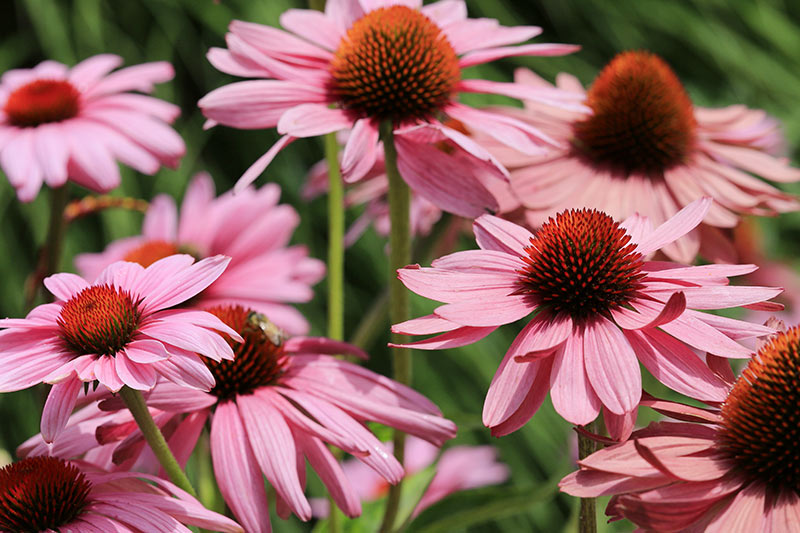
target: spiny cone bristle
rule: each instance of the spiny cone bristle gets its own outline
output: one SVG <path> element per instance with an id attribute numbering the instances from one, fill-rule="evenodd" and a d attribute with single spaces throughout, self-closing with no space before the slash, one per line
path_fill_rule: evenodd
<path id="1" fill-rule="evenodd" d="M 587 94 L 587 102 L 594 115 L 574 125 L 573 145 L 577 155 L 586 159 L 593 166 L 605 169 L 624 177 L 634 174 L 660 178 L 667 169 L 686 163 L 694 146 L 696 131 L 692 102 L 678 78 L 666 63 L 656 55 L 642 51 L 629 51 L 618 54 L 599 74 Z"/>
<path id="2" fill-rule="evenodd" d="M 75 466 L 55 457 L 33 457 L 8 465 L 0 470 L 0 530 L 14 532 L 65 531 L 63 527 L 76 518 L 87 504 L 91 485 L 82 472 Z"/>
<path id="3" fill-rule="evenodd" d="M 353 112 L 358 118 L 369 117 L 378 121 L 389 120 L 396 124 L 431 118 L 450 101 L 460 78 L 460 69 L 456 53 L 438 26 L 418 10 L 398 5 L 373 10 L 354 23 L 342 40 L 331 64 L 332 82 L 329 89 L 333 97 L 344 108 Z"/>
<path id="4" fill-rule="evenodd" d="M 565 211 L 548 220 L 530 241 L 530 245 L 526 249 L 528 255 L 521 257 L 527 266 L 520 271 L 521 292 L 533 295 L 540 304 L 550 309 L 555 313 L 564 312 L 577 319 L 604 313 L 630 302 L 640 286 L 642 259 L 630 237 L 610 216 L 595 210 L 582 209 Z"/>
<path id="5" fill-rule="evenodd" d="M 800 492 L 800 410 L 800 327 L 794 327 L 775 336 L 761 348 L 745 369 L 730 393 L 722 409 L 723 428 L 720 434 L 720 446 L 724 453 L 741 472 L 774 488 L 781 488 Z"/>
<path id="6" fill-rule="evenodd" d="M 76 355 L 92 354 L 103 355 L 114 355 L 133 339 L 139 325 L 142 313 L 139 307 L 139 302 L 135 301 L 129 293 L 109 285 L 97 285 L 86 288 L 65 303 L 57 320 L 61 331 L 61 336 L 69 350 Z"/>
<path id="7" fill-rule="evenodd" d="M 59 80 L 36 80 L 18 88 L 9 95 L 4 109 L 8 122 L 19 127 L 33 127 L 45 123 L 62 121 L 76 116 L 79 111 L 80 94 L 74 86 L 67 81 Z"/>
<path id="8" fill-rule="evenodd" d="M 237 395 L 250 394 L 257 388 L 273 384 L 284 372 L 288 361 L 282 341 L 282 332 L 263 316 L 240 306 L 221 305 L 206 309 L 244 337 L 244 342 L 240 343 L 227 339 L 235 354 L 233 361 L 223 360 L 218 362 L 208 359 L 204 361 L 216 379 L 216 384 L 211 393 L 224 400 L 233 398 Z"/>

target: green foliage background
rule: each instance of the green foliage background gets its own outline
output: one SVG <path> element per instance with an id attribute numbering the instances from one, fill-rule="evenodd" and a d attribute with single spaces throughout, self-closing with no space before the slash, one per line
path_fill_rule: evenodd
<path id="1" fill-rule="evenodd" d="M 698 106 L 722 106 L 739 103 L 766 110 L 784 123 L 789 155 L 797 156 L 800 124 L 800 5 L 791 0 L 699 0 L 694 2 L 666 0 L 572 1 L 467 0 L 470 15 L 497 18 L 505 25 L 534 24 L 545 28 L 539 41 L 582 44 L 582 52 L 562 58 L 516 58 L 475 70 L 475 75 L 508 80 L 515 66 L 529 66 L 550 80 L 560 71 L 572 72 L 587 84 L 616 52 L 627 49 L 650 49 L 670 62 Z M 274 25 L 285 8 L 306 6 L 298 0 L 153 0 L 6 0 L 0 23 L 0 72 L 17 67 L 30 67 L 47 58 L 70 64 L 101 52 L 120 54 L 128 65 L 157 60 L 171 61 L 178 72 L 173 82 L 159 86 L 156 95 L 181 106 L 183 113 L 176 125 L 189 150 L 178 171 L 163 170 L 154 177 L 142 176 L 123 168 L 123 186 L 113 194 L 150 199 L 160 192 L 180 199 L 192 174 L 206 169 L 214 176 L 219 192 L 230 188 L 243 171 L 277 139 L 273 131 L 241 131 L 220 127 L 204 132 L 196 101 L 209 91 L 234 80 L 210 67 L 204 56 L 210 46 L 223 46 L 227 23 L 234 18 Z M 458 444 L 491 443 L 499 448 L 501 459 L 511 467 L 512 477 L 507 484 L 452 497 L 423 513 L 410 529 L 421 532 L 469 531 L 473 532 L 574 531 L 577 507 L 572 499 L 556 493 L 555 482 L 573 469 L 574 435 L 547 403 L 524 429 L 500 440 L 491 438 L 479 419 L 489 381 L 517 330 L 507 326 L 474 346 L 441 352 L 416 352 L 414 386 L 433 399 L 459 426 Z M 38 247 L 43 243 L 48 217 L 47 190 L 31 204 L 19 204 L 6 180 L 0 182 L 0 316 L 22 316 L 22 285 L 34 267 Z M 283 201 L 294 205 L 303 219 L 294 241 L 307 244 L 312 256 L 326 258 L 325 199 L 303 202 L 298 195 L 308 168 L 322 156 L 320 143 L 314 140 L 299 141 L 281 154 L 258 183 L 277 181 L 283 188 Z M 346 330 L 353 335 L 362 319 L 373 314 L 371 303 L 381 294 L 387 270 L 383 240 L 371 231 L 346 253 Z M 111 240 L 138 233 L 142 215 L 111 210 L 73 223 L 69 231 L 61 270 L 73 271 L 71 259 L 76 253 L 101 250 Z M 42 390 L 0 395 L 0 447 L 12 452 L 22 440 L 38 431 Z M 784 215 L 779 219 L 762 222 L 772 255 L 792 262 L 800 250 L 798 215 Z M 384 373 L 389 369 L 386 328 L 378 315 L 379 333 L 370 337 L 366 347 L 373 354 L 369 366 Z M 317 299 L 302 307 L 318 335 L 325 331 L 325 282 L 317 286 Z M 274 518 L 276 531 L 307 531 L 312 527 L 293 519 L 285 523 Z M 415 317 L 430 311 L 431 303 L 417 298 L 413 300 Z M 471 95 L 467 102 L 477 106 L 506 101 Z M 630 524 L 605 525 L 601 519 L 601 530 L 631 530 Z M 368 521 L 347 531 L 371 531 Z M 466 236 L 459 245 L 467 249 L 475 244 Z M 87 191 L 74 187 L 72 197 L 83 196 Z M 380 509 L 365 507 L 365 515 L 377 514 Z"/>

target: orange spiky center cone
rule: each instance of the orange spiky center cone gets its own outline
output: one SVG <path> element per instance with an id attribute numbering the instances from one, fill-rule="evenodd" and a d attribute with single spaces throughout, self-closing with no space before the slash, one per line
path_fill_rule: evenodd
<path id="1" fill-rule="evenodd" d="M 656 177 L 661 176 L 666 170 L 685 163 L 691 155 L 696 140 L 696 124 L 691 100 L 676 75 L 660 57 L 645 51 L 629 51 L 618 54 L 600 73 L 587 93 L 587 102 L 594 115 L 573 125 L 573 147 L 576 155 L 585 158 L 592 165 L 625 177 L 634 174 Z"/>
<path id="2" fill-rule="evenodd" d="M 792 490 L 800 494 L 800 411 L 800 327 L 794 327 L 775 336 L 761 348 L 745 369 L 735 384 L 722 408 L 722 428 L 719 439 L 720 448 L 740 472 L 775 489 Z"/>
<path id="3" fill-rule="evenodd" d="M 450 101 L 461 78 L 457 55 L 440 28 L 420 11 L 399 5 L 372 10 L 353 24 L 341 41 L 329 68 L 332 78 L 329 89 L 332 96 L 343 108 L 352 111 L 357 118 L 369 117 L 378 121 L 389 120 L 396 124 L 419 120 L 429 120 Z"/>
<path id="4" fill-rule="evenodd" d="M 80 108 L 80 93 L 70 82 L 62 80 L 37 80 L 26 84 L 14 90 L 7 99 L 4 110 L 8 121 L 12 124 L 19 127 L 32 127 L 46 123 L 62 121 L 76 116 Z"/>
<path id="5" fill-rule="evenodd" d="M 645 275 L 641 270 L 643 264 L 641 254 L 635 251 L 636 246 L 623 228 L 609 216 L 595 210 L 582 209 L 564 211 L 550 218 L 530 240 L 530 244 L 525 250 L 528 254 L 522 258 L 526 265 L 520 272 L 520 288 L 518 292 L 530 294 L 542 305 L 555 313 L 567 313 L 574 319 L 580 319 L 599 314 L 607 314 L 609 310 L 621 307 L 631 301 L 641 286 L 640 281 Z"/>
<path id="6" fill-rule="evenodd" d="M 137 301 L 128 292 L 109 285 L 97 285 L 86 288 L 65 303 L 57 320 L 62 338 L 68 349 L 77 355 L 91 354 L 102 355 L 114 355 L 132 340 L 140 324 L 142 312 Z"/>
<path id="7" fill-rule="evenodd" d="M 234 351 L 234 359 L 217 361 L 206 359 L 206 364 L 216 379 L 216 386 L 210 391 L 221 400 L 231 399 L 238 395 L 250 394 L 257 388 L 274 384 L 284 372 L 289 361 L 283 343 L 282 332 L 262 315 L 239 306 L 222 305 L 206 309 L 240 334 L 245 341 L 240 343 L 227 339 Z"/>
<path id="8" fill-rule="evenodd" d="M 64 531 L 63 527 L 79 516 L 88 503 L 91 484 L 77 467 L 55 457 L 33 457 L 8 465 L 0 470 L 0 530 L 14 532 Z"/>

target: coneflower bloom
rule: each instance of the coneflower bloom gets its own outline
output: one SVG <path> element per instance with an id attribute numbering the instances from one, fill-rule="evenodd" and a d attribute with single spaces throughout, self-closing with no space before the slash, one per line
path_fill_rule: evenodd
<path id="1" fill-rule="evenodd" d="M 112 242 L 103 253 L 78 255 L 74 261 L 78 270 L 86 279 L 94 279 L 112 262 L 122 260 L 136 262 L 146 267 L 158 259 L 177 253 L 187 253 L 199 258 L 221 254 L 231 257 L 230 264 L 217 281 L 190 303 L 194 308 L 230 302 L 249 307 L 269 316 L 274 323 L 294 334 L 305 334 L 310 326 L 300 312 L 289 304 L 310 301 L 314 295 L 310 287 L 324 277 L 325 267 L 321 261 L 309 257 L 306 246 L 288 244 L 299 221 L 298 213 L 290 205 L 278 204 L 281 191 L 277 184 L 268 184 L 257 190 L 247 187 L 235 195 L 229 192 L 214 198 L 214 182 L 208 174 L 200 173 L 193 179 L 187 190 L 179 213 L 171 196 L 159 195 L 152 202 L 144 220 L 141 235 Z"/>
<path id="2" fill-rule="evenodd" d="M 304 456 L 315 470 L 339 507 L 350 517 L 361 514 L 360 499 L 325 443 L 332 444 L 357 457 L 392 484 L 403 477 L 403 468 L 378 439 L 363 425 L 368 420 L 394 427 L 438 445 L 455 436 L 456 428 L 428 399 L 404 385 L 328 354 L 366 355 L 356 346 L 324 338 L 298 337 L 287 338 L 262 316 L 239 306 L 218 306 L 208 310 L 244 337 L 244 343 L 230 342 L 236 354 L 233 361 L 207 362 L 217 382 L 208 394 L 160 382 L 146 398 L 157 423 L 170 428 L 169 440 L 178 461 L 187 460 L 204 425 L 210 419 L 211 456 L 218 485 L 227 505 L 249 533 L 271 530 L 262 473 L 276 490 L 278 514 L 285 518 L 291 511 L 303 520 L 311 519 L 311 506 L 304 493 L 306 473 Z M 122 441 L 113 458 L 117 463 L 131 460 L 142 448 L 142 436 L 133 424 L 117 420 L 99 427 L 96 434 L 101 444 Z M 112 401 L 101 410 L 116 407 Z"/>
<path id="3" fill-rule="evenodd" d="M 52 532 L 89 533 L 119 531 L 135 533 L 163 533 L 189 530 L 184 525 L 191 525 L 215 531 L 234 533 L 243 533 L 243 528 L 230 519 L 206 509 L 193 497 L 167 481 L 149 475 L 124 472 L 107 473 L 85 462 L 70 462 L 53 457 L 33 457 L 0 468 L 0 530 L 7 532 Z"/>
<path id="4" fill-rule="evenodd" d="M 497 461 L 497 449 L 491 446 L 456 446 L 448 448 L 440 454 L 440 448 L 418 438 L 411 436 L 406 439 L 405 458 L 404 465 L 406 476 L 412 476 L 436 463 L 436 472 L 413 511 L 414 517 L 427 508 L 455 492 L 503 483 L 510 477 L 509 466 Z M 389 489 L 388 483 L 360 461 L 348 460 L 342 463 L 343 470 L 354 486 L 362 501 L 373 501 L 384 497 Z M 312 502 L 316 516 L 327 516 L 329 512 L 328 501 L 320 499 Z M 387 448 L 391 449 L 391 443 L 387 443 Z"/>
<path id="5" fill-rule="evenodd" d="M 774 308 L 767 300 L 782 292 L 780 288 L 728 286 L 728 277 L 755 271 L 756 265 L 710 265 L 695 267 L 666 262 L 649 261 L 645 258 L 698 226 L 712 202 L 707 197 L 689 205 L 653 231 L 646 218 L 635 216 L 620 224 L 604 213 L 586 209 L 561 212 L 550 219 L 535 236 L 513 223 L 485 214 L 473 223 L 479 250 L 459 252 L 434 260 L 432 268 L 408 267 L 398 270 L 400 280 L 415 293 L 446 303 L 429 315 L 392 326 L 392 332 L 411 335 L 443 333 L 430 339 L 408 344 L 420 349 L 437 349 L 466 345 L 483 338 L 499 326 L 534 314 L 507 352 L 488 390 L 482 419 L 495 435 L 505 435 L 521 427 L 537 410 L 549 389 L 555 410 L 568 421 L 582 426 L 594 420 L 603 408 L 611 436 L 623 438 L 631 431 L 641 394 L 640 362 L 661 382 L 680 393 L 703 400 L 723 401 L 727 387 L 690 348 L 734 358 L 748 358 L 751 353 L 736 340 L 772 333 L 772 329 L 697 311 L 737 307 Z"/>
<path id="6" fill-rule="evenodd" d="M 0 164 L 21 201 L 34 200 L 43 182 L 52 187 L 59 187 L 69 180 L 96 192 L 107 192 L 120 184 L 120 175 L 117 160 L 145 174 L 153 174 L 163 165 L 176 169 L 186 150 L 180 136 L 168 126 L 180 114 L 177 106 L 152 97 L 130 92 L 150 93 L 155 84 L 170 80 L 175 75 L 172 66 L 165 62 L 146 63 L 111 72 L 122 64 L 122 59 L 116 55 L 102 54 L 87 59 L 71 68 L 53 61 L 44 61 L 32 69 L 18 69 L 7 71 L 0 80 Z"/>
<path id="7" fill-rule="evenodd" d="M 456 100 L 458 93 L 487 93 L 558 103 L 570 108 L 581 108 L 579 95 L 550 88 L 529 88 L 516 84 L 462 78 L 462 69 L 510 56 L 550 56 L 571 53 L 578 47 L 560 44 L 532 44 L 509 46 L 531 39 L 542 31 L 537 26 L 503 28 L 493 19 L 468 19 L 466 5 L 462 0 L 439 1 L 422 7 L 422 0 L 400 1 L 330 0 L 324 12 L 290 9 L 281 16 L 281 25 L 289 31 L 234 20 L 226 37 L 227 49 L 212 48 L 207 57 L 217 69 L 233 75 L 264 79 L 233 83 L 209 93 L 198 103 L 210 123 L 247 129 L 276 128 L 285 136 L 252 166 L 236 185 L 240 187 L 252 182 L 283 147 L 296 138 L 344 130 L 352 130 L 343 153 L 342 168 L 346 181 L 357 181 L 367 173 L 378 157 L 379 123 L 390 120 L 394 127 L 400 173 L 412 189 L 443 209 L 467 217 L 479 216 L 490 203 L 492 198 L 471 173 L 460 173 L 433 143 L 447 138 L 497 177 L 505 180 L 506 172 L 485 149 L 446 123 L 447 117 L 472 126 L 527 154 L 541 153 L 553 141 L 528 124 L 506 116 L 467 107 Z"/>
<path id="8" fill-rule="evenodd" d="M 241 338 L 213 314 L 194 310 L 169 309 L 193 297 L 217 279 L 230 259 L 217 255 L 197 262 L 189 255 L 175 255 L 156 262 L 146 268 L 131 262 L 114 262 L 91 284 L 75 274 L 61 273 L 45 278 L 44 285 L 56 298 L 56 302 L 37 306 L 23 319 L 4 319 L 0 322 L 0 366 L 0 392 L 18 391 L 42 383 L 54 384 L 45 403 L 41 424 L 43 438 L 49 443 L 64 426 L 85 383 L 97 382 L 114 393 L 125 386 L 138 390 L 151 390 L 159 377 L 189 388 L 209 390 L 215 385 L 214 377 L 197 353 L 215 360 L 233 358 L 233 350 L 218 332 Z"/>
<path id="9" fill-rule="evenodd" d="M 719 240 L 728 241 L 720 229 L 735 227 L 742 214 L 762 215 L 797 210 L 800 205 L 794 197 L 786 194 L 761 179 L 783 183 L 800 181 L 800 169 L 789 166 L 786 160 L 772 155 L 781 143 L 777 122 L 760 111 L 738 105 L 717 109 L 695 107 L 672 69 L 660 57 L 645 51 L 627 51 L 616 56 L 599 74 L 587 92 L 574 77 L 563 73 L 557 80 L 558 87 L 585 96 L 592 114 L 549 107 L 529 101 L 525 110 L 506 108 L 503 113 L 541 129 L 564 146 L 544 156 L 529 157 L 492 151 L 511 171 L 511 187 L 528 210 L 529 223 L 536 228 L 552 213 L 569 208 L 598 208 L 620 221 L 636 212 L 649 217 L 656 226 L 702 195 L 715 199 L 702 225 L 662 250 L 673 260 L 690 263 L 703 245 L 703 255 L 715 261 L 724 251 L 719 249 Z M 553 87 L 529 71 L 518 72 L 517 81 L 533 87 Z"/>
<path id="10" fill-rule="evenodd" d="M 628 518 L 646 531 L 767 532 L 800 532 L 800 450 L 796 444 L 800 435 L 800 417 L 797 407 L 800 402 L 800 329 L 795 327 L 773 337 L 762 346 L 735 383 L 720 409 L 703 409 L 660 401 L 648 401 L 654 408 L 685 422 L 661 422 L 634 433 L 630 441 L 603 449 L 580 461 L 580 470 L 565 477 L 560 484 L 562 490 L 575 496 L 588 497 L 614 495 L 606 512 L 615 519 Z"/>

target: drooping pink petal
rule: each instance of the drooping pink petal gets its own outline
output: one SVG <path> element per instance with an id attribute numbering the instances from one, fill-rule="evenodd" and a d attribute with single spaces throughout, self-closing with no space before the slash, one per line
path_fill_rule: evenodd
<path id="1" fill-rule="evenodd" d="M 624 334 L 632 346 L 638 358 L 654 377 L 672 389 L 690 397 L 706 401 L 725 401 L 729 388 L 683 343 L 659 330 L 649 330 L 647 331 L 629 331 Z"/>
<path id="2" fill-rule="evenodd" d="M 641 397 L 641 376 L 635 352 L 620 329 L 604 317 L 599 316 L 586 324 L 583 334 L 584 346 L 583 350 L 586 372 L 592 387 L 603 405 L 613 413 L 620 415 L 634 410 Z"/>
<path id="3" fill-rule="evenodd" d="M 550 375 L 550 384 L 551 400 L 556 411 L 569 422 L 579 425 L 584 425 L 594 420 L 599 413 L 602 405 L 600 400 L 590 384 L 585 366 L 584 345 L 584 339 L 585 333 L 583 327 L 577 326 L 566 340 L 556 351 L 553 357 L 553 365 Z"/>
<path id="4" fill-rule="evenodd" d="M 705 214 L 711 205 L 712 199 L 708 197 L 704 197 L 683 208 L 676 214 L 657 228 L 642 241 L 638 243 L 637 251 L 645 255 L 655 251 L 675 241 L 688 233 L 701 223 Z"/>
<path id="5" fill-rule="evenodd" d="M 234 514 L 247 530 L 269 533 L 271 530 L 267 498 L 262 476 L 250 445 L 235 402 L 221 402 L 216 408 L 211 426 L 210 437 L 211 454 L 215 476 L 222 494 L 228 506 L 233 510 Z"/>
<path id="6" fill-rule="evenodd" d="M 52 443 L 60 432 L 64 429 L 71 414 L 75 406 L 79 392 L 84 383 L 80 380 L 75 378 L 71 378 L 56 384 L 52 387 L 49 393 L 42 412 L 41 427 L 42 437 L 47 444 Z"/>
<path id="7" fill-rule="evenodd" d="M 282 415 L 255 395 L 238 395 L 236 401 L 255 457 L 261 470 L 281 497 L 287 502 L 294 513 L 302 520 L 307 521 L 312 517 L 310 505 L 303 492 L 295 465 L 296 447 L 290 429 Z"/>
<path id="8" fill-rule="evenodd" d="M 517 257 L 526 256 L 525 248 L 530 245 L 531 233 L 522 227 L 492 215 L 483 215 L 474 221 L 473 226 L 477 243 L 481 249 L 500 251 Z"/>

